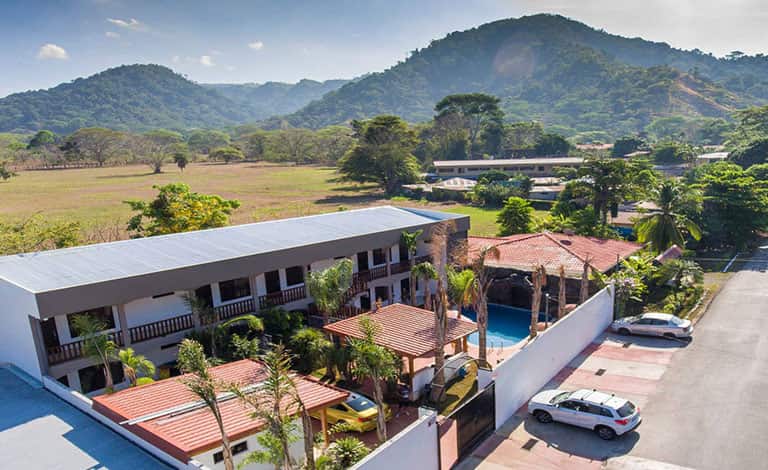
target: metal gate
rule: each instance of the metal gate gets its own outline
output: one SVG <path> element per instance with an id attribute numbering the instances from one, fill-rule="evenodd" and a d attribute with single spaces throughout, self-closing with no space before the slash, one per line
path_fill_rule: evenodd
<path id="1" fill-rule="evenodd" d="M 441 470 L 448 470 L 465 457 L 486 437 L 495 430 L 495 385 L 493 381 L 486 387 L 455 410 L 439 424 Z"/>

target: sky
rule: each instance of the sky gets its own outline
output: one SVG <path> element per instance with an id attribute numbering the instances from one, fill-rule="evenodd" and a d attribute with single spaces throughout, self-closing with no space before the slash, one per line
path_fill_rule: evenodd
<path id="1" fill-rule="evenodd" d="M 764 0 L 272 0 L 147 0 L 0 0 L 0 97 L 15 92 L 46 88 L 123 64 L 152 63 L 165 65 L 199 83 L 234 83 L 276 81 L 295 82 L 303 78 L 321 80 L 352 77 L 383 70 L 406 58 L 411 50 L 422 48 L 451 32 L 471 28 L 490 21 L 539 13 L 558 13 L 612 33 L 666 42 L 681 49 L 697 48 L 721 56 L 736 49 L 748 53 L 768 53 L 768 36 L 763 25 L 768 24 L 768 2 Z"/>

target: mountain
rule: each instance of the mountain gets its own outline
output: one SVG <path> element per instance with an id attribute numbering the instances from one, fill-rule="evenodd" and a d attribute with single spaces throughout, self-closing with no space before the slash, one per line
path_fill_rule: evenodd
<path id="1" fill-rule="evenodd" d="M 262 84 L 203 84 L 204 87 L 215 90 L 223 96 L 248 109 L 253 119 L 265 119 L 273 116 L 293 113 L 315 100 L 319 99 L 328 92 L 336 90 L 350 81 L 348 80 L 329 80 L 321 82 L 312 80 L 304 79 L 295 84 L 291 84 L 279 82 L 269 82 Z"/>
<path id="2" fill-rule="evenodd" d="M 70 132 L 81 127 L 98 126 L 124 130 L 145 130 L 159 127 L 177 129 L 196 127 L 220 127 L 252 120 L 251 113 L 247 108 L 224 97 L 215 91 L 201 86 L 163 66 L 155 65 L 130 65 L 113 68 L 87 78 L 80 78 L 50 89 L 13 94 L 0 99 L 0 131 L 32 131 L 47 128 L 58 133 Z"/>
<path id="3" fill-rule="evenodd" d="M 347 84 L 286 118 L 293 126 L 318 127 L 385 113 L 397 114 L 412 122 L 431 119 L 435 103 L 446 95 L 455 93 L 484 92 L 500 97 L 508 120 L 537 120 L 575 131 L 608 130 L 616 134 L 639 131 L 655 117 L 678 115 L 693 117 L 726 117 L 735 109 L 768 101 L 768 57 L 762 56 L 719 59 L 699 51 L 681 51 L 666 44 L 612 35 L 558 15 L 537 15 L 489 23 L 467 31 L 451 33 L 443 39 L 434 41 L 425 49 L 414 51 L 408 59 L 387 70 Z"/>

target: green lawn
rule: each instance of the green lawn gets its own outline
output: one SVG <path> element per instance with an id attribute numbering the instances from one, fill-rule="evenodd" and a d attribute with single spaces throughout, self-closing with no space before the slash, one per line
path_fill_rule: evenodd
<path id="1" fill-rule="evenodd" d="M 455 205 L 451 206 L 442 207 L 441 210 L 470 216 L 471 226 L 470 235 L 481 236 L 494 236 L 498 235 L 498 226 L 496 222 L 500 209 L 496 208 L 488 208 L 471 206 Z M 544 217 L 549 213 L 546 211 L 535 210 L 533 216 L 540 217 Z"/>

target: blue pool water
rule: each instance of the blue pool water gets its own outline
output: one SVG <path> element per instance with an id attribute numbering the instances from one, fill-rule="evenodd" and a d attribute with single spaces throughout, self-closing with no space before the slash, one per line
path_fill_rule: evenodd
<path id="1" fill-rule="evenodd" d="M 531 311 L 524 309 L 494 304 L 488 304 L 488 320 L 487 341 L 488 347 L 510 346 L 526 338 L 529 334 L 529 330 L 531 319 Z M 476 316 L 475 312 L 469 309 L 465 309 L 461 314 L 475 322 Z M 478 333 L 474 333 L 468 337 L 468 342 L 475 345 L 478 345 Z M 540 316 L 542 321 L 544 316 L 542 313 Z"/>

